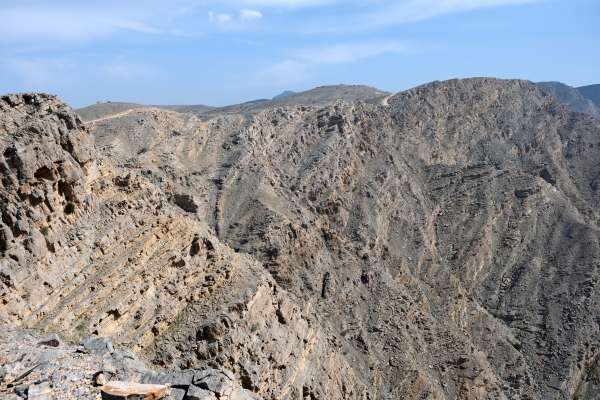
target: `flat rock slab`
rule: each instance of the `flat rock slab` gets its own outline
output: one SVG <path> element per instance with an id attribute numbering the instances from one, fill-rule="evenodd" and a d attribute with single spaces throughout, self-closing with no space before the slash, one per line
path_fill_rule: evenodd
<path id="1" fill-rule="evenodd" d="M 102 399 L 109 400 L 119 400 L 123 399 L 134 400 L 156 400 L 164 398 L 169 393 L 169 387 L 165 385 L 143 384 L 128 382 L 112 381 L 101 387 Z"/>

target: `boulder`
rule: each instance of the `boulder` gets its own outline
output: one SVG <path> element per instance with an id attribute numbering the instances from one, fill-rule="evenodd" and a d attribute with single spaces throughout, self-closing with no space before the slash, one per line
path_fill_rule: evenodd
<path id="1" fill-rule="evenodd" d="M 60 344 L 60 340 L 58 336 L 59 335 L 53 334 L 47 338 L 39 342 L 38 344 L 43 346 L 54 347 L 58 347 Z"/>
<path id="2" fill-rule="evenodd" d="M 185 389 L 177 388 L 171 388 L 170 392 L 165 399 L 170 400 L 182 400 L 184 399 L 186 395 L 186 391 Z"/>
<path id="3" fill-rule="evenodd" d="M 174 372 L 168 373 L 148 373 L 143 375 L 141 380 L 143 384 L 144 383 L 161 384 L 167 385 L 167 384 L 173 387 L 186 387 L 192 384 L 196 371 L 192 370 L 185 370 L 183 371 Z"/>
<path id="4" fill-rule="evenodd" d="M 91 336 L 84 340 L 82 344 L 85 350 L 89 353 L 95 354 L 101 356 L 106 354 L 110 354 L 114 352 L 114 347 L 111 339 L 110 338 Z"/>
<path id="5" fill-rule="evenodd" d="M 143 384 L 130 382 L 112 381 L 101 387 L 102 399 L 107 400 L 121 400 L 125 399 L 134 400 L 156 400 L 164 398 L 169 393 L 169 387 L 165 385 Z"/>
<path id="6" fill-rule="evenodd" d="M 52 389 L 49 382 L 44 382 L 29 386 L 27 393 L 27 400 L 48 400 L 52 399 Z"/>
<path id="7" fill-rule="evenodd" d="M 190 386 L 190 387 L 187 392 L 185 399 L 188 400 L 216 400 L 217 398 L 214 393 L 208 390 L 194 386 Z"/>
<path id="8" fill-rule="evenodd" d="M 178 207 L 187 212 L 192 213 L 196 213 L 198 210 L 198 205 L 194 197 L 188 194 L 174 194 L 173 200 Z"/>
<path id="9" fill-rule="evenodd" d="M 229 375 L 221 371 L 213 369 L 206 369 L 196 373 L 193 380 L 193 384 L 199 388 L 208 390 L 216 394 L 220 397 L 228 395 L 232 393 L 234 386 L 232 379 Z"/>

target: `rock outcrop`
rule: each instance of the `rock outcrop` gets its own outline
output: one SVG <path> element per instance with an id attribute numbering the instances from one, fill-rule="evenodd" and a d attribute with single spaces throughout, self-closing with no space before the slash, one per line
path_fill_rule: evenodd
<path id="1" fill-rule="evenodd" d="M 69 344 L 54 334 L 49 338 L 31 330 L 26 330 L 8 325 L 1 325 L 3 334 L 0 338 L 0 360 L 3 366 L 3 374 L 0 378 L 0 395 L 3 399 L 16 400 L 22 398 L 43 400 L 62 399 L 112 399 L 141 398 L 151 400 L 165 399 L 170 400 L 193 400 L 214 398 L 236 400 L 261 400 L 258 396 L 242 388 L 231 371 L 205 366 L 197 369 L 168 373 L 154 371 L 132 351 L 113 345 L 110 339 L 96 336 L 87 338 L 79 345 Z M 198 397 L 199 392 L 204 392 L 205 397 Z"/>
<path id="2" fill-rule="evenodd" d="M 85 126 L 63 127 L 75 144 L 57 149 L 58 157 L 73 158 L 79 197 L 61 200 L 58 182 L 65 179 L 58 170 L 46 180 L 61 207 L 34 206 L 18 193 L 24 183 L 37 188 L 36 176 L 3 180 L 2 194 L 18 207 L 36 207 L 52 222 L 53 246 L 36 255 L 26 246 L 34 231 L 18 234 L 10 218 L 3 253 L 0 316 L 14 325 L 58 332 L 77 342 L 92 334 L 112 337 L 117 345 L 130 347 L 160 371 L 140 383 L 166 384 L 160 374 L 172 374 L 192 384 L 182 389 L 191 396 L 224 396 L 228 379 L 240 389 L 267 399 L 572 399 L 594 399 L 598 394 L 598 332 L 600 236 L 600 121 L 586 114 L 574 113 L 529 81 L 479 79 L 434 82 L 373 103 L 341 102 L 324 107 L 302 105 L 269 109 L 254 114 L 201 117 L 155 109 L 139 109 L 89 125 L 98 152 L 86 159 L 70 152 L 88 140 Z M 4 129 L 12 147 L 23 146 L 23 137 L 43 141 L 43 135 L 23 136 L 25 121 L 45 121 L 44 107 L 29 107 L 27 117 Z M 13 105 L 4 107 L 0 122 L 13 117 Z M 8 172 L 15 151 L 3 150 Z M 22 220 L 40 230 L 25 208 Z M 9 256 L 18 247 L 28 262 Z M 203 384 L 195 372 L 209 370 Z M 26 170 L 38 170 L 29 156 Z M 68 202 L 74 203 L 73 213 L 65 213 Z"/>
<path id="3" fill-rule="evenodd" d="M 574 88 L 559 82 L 541 82 L 536 84 L 549 94 L 553 96 L 562 103 L 568 106 L 572 111 L 585 113 L 600 119 L 600 106 L 590 98 L 588 98 L 586 88 Z"/>

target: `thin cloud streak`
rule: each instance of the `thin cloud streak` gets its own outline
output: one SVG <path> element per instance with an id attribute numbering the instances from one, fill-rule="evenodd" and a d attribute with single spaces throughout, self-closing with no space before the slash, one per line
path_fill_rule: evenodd
<path id="1" fill-rule="evenodd" d="M 362 12 L 354 11 L 341 16 L 345 23 L 340 23 L 338 18 L 326 20 L 321 20 L 304 30 L 308 33 L 337 33 L 375 30 L 391 26 L 417 22 L 452 14 L 464 13 L 480 9 L 524 5 L 543 2 L 547 0 L 405 0 L 403 1 L 386 1 L 378 7 L 373 7 L 376 11 Z"/>
<path id="2" fill-rule="evenodd" d="M 258 74 L 258 81 L 272 86 L 291 85 L 299 83 L 305 80 L 309 77 L 311 72 L 320 66 L 327 65 L 349 63 L 365 59 L 377 57 L 386 54 L 400 54 L 409 51 L 410 47 L 405 42 L 389 41 L 371 42 L 349 43 L 336 44 L 332 45 L 298 50 L 289 58 L 277 63 Z"/>
<path id="3" fill-rule="evenodd" d="M 161 34 L 162 30 L 145 22 L 119 15 L 115 15 L 87 10 L 52 8 L 30 6 L 32 7 L 17 7 L 0 9 L 0 34 L 6 41 L 17 41 L 42 39 L 49 40 L 74 40 L 79 41 L 109 35 L 121 30 L 146 34 Z"/>

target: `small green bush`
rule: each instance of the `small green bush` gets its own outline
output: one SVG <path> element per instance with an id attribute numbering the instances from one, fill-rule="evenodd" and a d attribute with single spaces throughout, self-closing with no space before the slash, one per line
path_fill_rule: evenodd
<path id="1" fill-rule="evenodd" d="M 69 215 L 74 213 L 75 211 L 75 204 L 71 202 L 70 202 L 68 203 L 67 203 L 64 209 L 65 214 Z"/>

